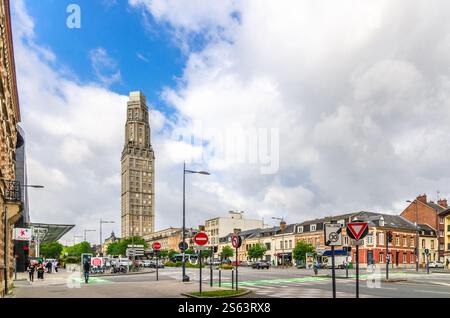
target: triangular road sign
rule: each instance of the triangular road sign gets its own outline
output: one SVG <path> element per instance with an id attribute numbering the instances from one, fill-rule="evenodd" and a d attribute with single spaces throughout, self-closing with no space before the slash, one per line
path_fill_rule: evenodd
<path id="1" fill-rule="evenodd" d="M 352 237 L 356 240 L 359 240 L 365 236 L 365 231 L 368 227 L 368 223 L 366 222 L 353 222 L 347 224 L 347 229 L 350 233 L 349 232 L 350 235 L 348 236 L 354 236 Z"/>

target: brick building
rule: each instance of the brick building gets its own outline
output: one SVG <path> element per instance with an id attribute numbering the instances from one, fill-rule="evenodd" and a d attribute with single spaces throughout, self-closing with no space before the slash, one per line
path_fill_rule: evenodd
<path id="1" fill-rule="evenodd" d="M 10 8 L 9 0 L 0 0 L 0 22 L 1 26 L 0 43 L 0 115 L 1 122 L 0 127 L 0 209 L 1 213 L 0 230 L 0 296 L 3 297 L 7 289 L 11 289 L 14 267 L 14 255 L 13 251 L 14 243 L 12 239 L 12 232 L 14 224 L 20 219 L 21 200 L 20 195 L 20 185 L 13 184 L 12 181 L 16 180 L 16 149 L 18 146 L 18 134 L 17 125 L 20 121 L 20 113 L 15 70 L 15 66 L 11 25 Z M 18 194 L 12 198 L 10 194 L 14 192 Z M 8 194 L 8 190 L 14 190 Z M 4 239 L 6 235 L 6 242 Z"/>
<path id="2" fill-rule="evenodd" d="M 439 260 L 443 262 L 444 256 L 445 245 L 444 224 L 444 217 L 440 214 L 448 208 L 448 204 L 446 199 L 442 199 L 437 201 L 437 203 L 427 200 L 427 195 L 423 194 L 418 196 L 400 215 L 405 218 L 414 223 L 427 225 L 436 230 L 438 243 L 438 252 Z"/>

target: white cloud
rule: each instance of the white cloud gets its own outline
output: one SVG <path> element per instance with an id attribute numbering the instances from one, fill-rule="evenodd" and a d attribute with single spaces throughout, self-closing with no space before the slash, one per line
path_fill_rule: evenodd
<path id="1" fill-rule="evenodd" d="M 107 51 L 103 48 L 99 47 L 99 48 L 94 49 L 89 52 L 89 59 L 90 57 L 92 67 L 99 81 L 103 83 L 106 86 L 110 86 L 110 85 L 121 81 L 121 73 L 118 67 L 118 63 L 112 58 L 108 55 Z"/>

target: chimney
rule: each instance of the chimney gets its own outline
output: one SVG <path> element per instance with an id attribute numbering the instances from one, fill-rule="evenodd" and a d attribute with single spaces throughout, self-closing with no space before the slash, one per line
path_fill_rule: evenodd
<path id="1" fill-rule="evenodd" d="M 427 202 L 427 195 L 425 194 L 421 195 L 420 194 L 417 198 L 417 200 L 421 202 L 426 204 Z"/>
<path id="2" fill-rule="evenodd" d="M 448 208 L 448 206 L 447 199 L 442 199 L 438 200 L 438 205 L 442 206 L 443 207 Z"/>
<path id="3" fill-rule="evenodd" d="M 280 230 L 283 232 L 285 230 L 286 226 L 286 222 L 285 221 L 281 221 L 280 224 Z"/>

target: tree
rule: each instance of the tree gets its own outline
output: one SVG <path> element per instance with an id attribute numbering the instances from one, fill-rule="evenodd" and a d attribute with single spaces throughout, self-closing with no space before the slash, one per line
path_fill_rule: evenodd
<path id="1" fill-rule="evenodd" d="M 119 256 L 120 255 L 125 256 L 128 245 L 143 245 L 145 250 L 148 246 L 148 244 L 142 237 L 136 236 L 132 237 L 129 237 L 116 242 L 114 242 L 108 245 L 107 251 L 109 255 Z"/>
<path id="2" fill-rule="evenodd" d="M 174 257 L 177 253 L 175 250 L 172 249 L 168 251 L 168 257 L 169 259 L 173 259 Z"/>
<path id="3" fill-rule="evenodd" d="M 47 243 L 43 243 L 40 245 L 40 249 L 41 255 L 45 258 L 55 258 L 53 259 L 59 258 L 64 248 L 63 245 L 56 241 L 51 242 Z"/>
<path id="4" fill-rule="evenodd" d="M 169 252 L 168 251 L 168 250 L 163 249 L 159 251 L 159 257 L 161 258 L 165 258 L 167 257 Z"/>
<path id="5" fill-rule="evenodd" d="M 293 258 L 298 261 L 306 261 L 306 253 L 314 253 L 314 249 L 312 245 L 307 243 L 303 241 L 299 241 L 296 245 L 293 251 Z"/>
<path id="6" fill-rule="evenodd" d="M 258 244 L 255 245 L 249 248 L 248 253 L 248 255 L 251 260 L 260 259 L 264 256 L 267 250 L 265 247 L 258 243 Z"/>
<path id="7" fill-rule="evenodd" d="M 210 249 L 206 249 L 206 250 L 201 251 L 200 256 L 201 254 L 202 259 L 206 259 L 211 257 L 212 254 Z"/>
<path id="8" fill-rule="evenodd" d="M 186 254 L 196 254 L 193 248 L 190 248 L 186 250 L 185 253 Z"/>
<path id="9" fill-rule="evenodd" d="M 222 258 L 220 259 L 227 259 L 231 257 L 233 257 L 234 253 L 233 249 L 231 247 L 227 246 L 225 246 L 222 250 L 220 254 L 218 255 Z"/>

